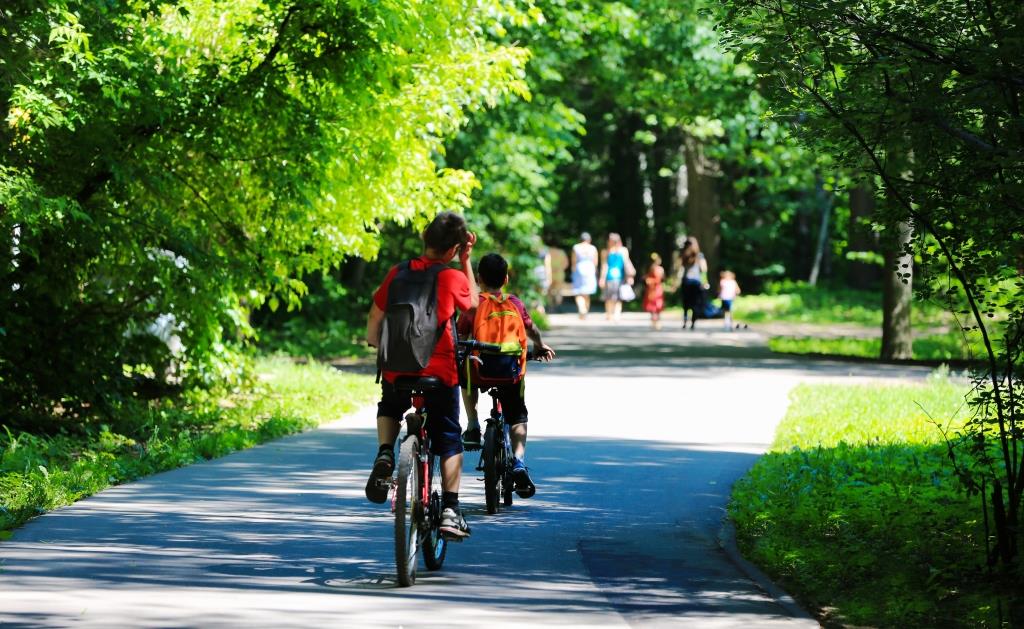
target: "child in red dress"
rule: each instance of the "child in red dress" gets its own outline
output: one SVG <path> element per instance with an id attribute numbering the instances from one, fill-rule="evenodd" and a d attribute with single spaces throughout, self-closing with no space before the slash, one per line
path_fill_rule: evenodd
<path id="1" fill-rule="evenodd" d="M 661 259 L 658 253 L 651 253 L 651 262 L 644 279 L 646 287 L 643 302 L 643 309 L 650 314 L 653 329 L 657 330 L 661 328 L 660 315 L 664 307 L 664 292 L 663 283 L 665 275 L 665 271 L 661 264 Z"/>

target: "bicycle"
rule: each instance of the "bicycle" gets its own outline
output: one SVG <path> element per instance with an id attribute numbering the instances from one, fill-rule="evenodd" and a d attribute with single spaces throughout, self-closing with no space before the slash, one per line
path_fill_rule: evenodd
<path id="1" fill-rule="evenodd" d="M 485 499 L 488 514 L 493 515 L 499 512 L 501 506 L 510 507 L 513 503 L 514 482 L 512 476 L 513 452 L 508 423 L 506 425 L 499 398 L 497 386 L 491 386 L 486 390 L 492 399 L 491 413 L 486 422 L 480 461 L 476 469 L 484 473 Z M 487 354 L 500 354 L 502 349 L 499 345 L 470 340 L 459 340 L 458 345 L 462 347 L 464 352 L 462 359 L 470 359 L 469 352 L 476 351 Z M 527 354 L 527 360 L 540 360 L 541 356 L 535 355 L 532 351 Z"/>
<path id="2" fill-rule="evenodd" d="M 431 452 L 426 426 L 428 419 L 425 397 L 430 392 L 442 387 L 443 383 L 434 376 L 396 378 L 395 390 L 411 395 L 414 411 L 406 415 L 407 433 L 401 443 L 397 469 L 397 477 L 393 479 L 392 508 L 395 518 L 395 554 L 398 582 L 403 588 L 415 584 L 417 566 L 417 551 L 421 549 L 425 565 L 432 572 L 442 567 L 447 551 L 447 540 L 440 532 L 442 497 L 440 459 Z"/>

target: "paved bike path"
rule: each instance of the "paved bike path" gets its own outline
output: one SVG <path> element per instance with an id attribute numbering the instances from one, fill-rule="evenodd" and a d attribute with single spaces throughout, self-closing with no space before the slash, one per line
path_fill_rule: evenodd
<path id="1" fill-rule="evenodd" d="M 561 358 L 551 365 L 532 367 L 528 388 L 531 437 L 528 462 L 534 472 L 539 495 L 497 516 L 484 515 L 482 489 L 469 454 L 462 495 L 474 536 L 462 545 L 451 545 L 444 571 L 420 574 L 416 587 L 400 590 L 394 584 L 391 522 L 387 510 L 365 502 L 362 488 L 375 445 L 372 408 L 315 431 L 115 488 L 34 520 L 0 545 L 0 626 L 90 627 L 559 626 L 803 627 L 817 624 L 793 615 L 753 581 L 719 548 L 718 537 L 730 487 L 762 452 L 786 406 L 787 391 L 801 379 L 923 376 L 927 371 L 782 359 L 768 354 L 754 334 L 666 330 L 651 335 L 638 318 L 614 327 L 591 321 L 549 334 Z"/>

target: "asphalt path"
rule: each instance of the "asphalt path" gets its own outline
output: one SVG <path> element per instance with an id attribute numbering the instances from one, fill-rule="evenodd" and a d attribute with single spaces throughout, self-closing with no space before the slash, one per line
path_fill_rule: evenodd
<path id="1" fill-rule="evenodd" d="M 561 314 L 548 340 L 560 354 L 554 364 L 531 365 L 526 397 L 531 413 L 528 462 L 538 488 L 537 496 L 495 516 L 486 516 L 474 454 L 467 455 L 461 501 L 474 533 L 469 541 L 451 546 L 443 571 L 421 572 L 414 588 L 397 588 L 394 577 L 392 523 L 388 509 L 367 503 L 362 490 L 376 446 L 371 407 L 320 429 L 115 488 L 33 520 L 0 546 L 0 627 L 376 627 L 380 626 L 811 627 L 818 625 L 732 553 L 723 519 L 730 489 L 767 447 L 792 387 L 800 381 L 924 377 L 929 370 L 784 358 L 767 352 L 763 338 L 752 331 L 724 332 L 711 322 L 694 332 L 677 330 L 678 320 L 654 334 L 639 315 L 613 326 L 594 316 L 585 323 Z"/>

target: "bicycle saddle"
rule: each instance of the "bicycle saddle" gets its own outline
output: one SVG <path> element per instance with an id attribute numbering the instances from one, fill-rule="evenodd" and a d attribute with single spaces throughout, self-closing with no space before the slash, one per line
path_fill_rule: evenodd
<path id="1" fill-rule="evenodd" d="M 440 389 L 444 386 L 441 380 L 434 376 L 401 376 L 396 378 L 394 385 L 397 391 L 412 392 L 418 391 L 423 392 Z"/>

